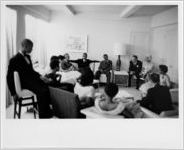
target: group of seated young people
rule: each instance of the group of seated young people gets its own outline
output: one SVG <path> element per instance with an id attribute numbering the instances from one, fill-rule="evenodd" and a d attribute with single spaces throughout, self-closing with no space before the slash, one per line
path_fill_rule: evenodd
<path id="1" fill-rule="evenodd" d="M 142 66 L 142 62 L 138 60 L 137 56 L 133 55 L 131 62 L 130 60 L 129 73 L 129 87 L 130 85 L 132 76 L 135 76 L 137 81 L 136 83 L 138 88 L 139 81 L 141 77 L 145 79 L 145 83 L 141 85 L 139 89 L 142 93 L 142 100 L 138 100 L 137 102 L 133 102 L 127 103 L 125 98 L 116 98 L 118 91 L 118 86 L 114 83 L 110 83 L 110 71 L 112 68 L 112 61 L 108 59 L 108 55 L 106 54 L 103 55 L 104 60 L 100 63 L 99 70 L 94 74 L 90 67 L 90 63 L 95 62 L 100 62 L 96 60 L 94 61 L 87 59 L 87 55 L 85 52 L 82 59 L 70 60 L 69 54 L 65 54 L 64 56 L 52 56 L 51 58 L 50 67 L 53 71 L 45 76 L 52 79 L 51 86 L 55 85 L 63 89 L 68 91 L 73 92 L 78 95 L 81 103 L 88 103 L 90 99 L 90 104 L 94 104 L 97 109 L 102 113 L 115 115 L 122 114 L 128 117 L 144 118 L 145 114 L 140 110 L 140 105 L 145 107 L 149 109 L 158 114 L 166 110 L 173 110 L 172 105 L 171 96 L 169 92 L 170 82 L 169 77 L 167 74 L 168 68 L 164 65 L 159 65 L 160 74 L 153 73 L 153 65 L 151 62 L 151 57 L 146 57 L 146 61 L 145 61 Z M 66 72 L 75 71 L 75 70 L 79 71 L 80 75 L 77 79 L 75 84 L 57 82 L 59 81 L 57 79 L 61 80 L 62 76 L 58 76 L 57 71 L 62 71 Z M 96 91 L 96 87 L 93 83 L 93 79 L 98 79 L 101 73 L 107 74 L 107 83 L 104 89 L 104 93 L 100 94 L 100 96 L 95 96 Z M 78 64 L 78 69 L 75 68 L 71 62 Z"/>

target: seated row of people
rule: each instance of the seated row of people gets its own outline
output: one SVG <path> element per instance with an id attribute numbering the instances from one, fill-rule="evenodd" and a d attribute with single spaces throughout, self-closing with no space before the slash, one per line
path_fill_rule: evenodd
<path id="1" fill-rule="evenodd" d="M 65 56 L 60 55 L 58 56 L 52 56 L 50 60 L 50 62 L 55 59 L 59 59 L 59 71 L 64 72 L 77 71 L 81 72 L 81 70 L 86 69 L 90 69 L 90 65 L 91 63 L 100 62 L 100 63 L 99 67 L 94 76 L 94 79 L 99 80 L 101 74 L 105 74 L 107 78 L 107 83 L 109 83 L 111 78 L 111 75 L 110 70 L 112 70 L 112 61 L 108 59 L 108 55 L 106 54 L 103 55 L 103 59 L 101 62 L 97 60 L 93 60 L 87 59 L 87 53 L 83 53 L 82 59 L 72 60 L 70 60 L 70 57 L 68 53 L 67 53 L 63 55 Z M 78 67 L 78 68 L 73 65 L 72 63 L 77 63 Z"/>
<path id="2" fill-rule="evenodd" d="M 131 87 L 131 81 L 132 77 L 135 77 L 136 79 L 136 89 L 139 89 L 140 83 L 140 79 L 142 78 L 146 83 L 149 79 L 149 75 L 154 72 L 154 66 L 152 62 L 151 61 L 151 56 L 146 57 L 146 59 L 144 63 L 141 63 L 143 62 L 137 59 L 139 58 L 135 55 L 133 55 L 129 65 L 129 72 L 128 70 L 129 76 L 128 83 L 128 87 Z M 160 82 L 161 85 L 166 86 L 170 88 L 171 87 L 170 80 L 169 76 L 167 75 L 168 69 L 169 68 L 165 65 L 159 65 Z M 149 86 L 149 81 L 148 84 Z"/>

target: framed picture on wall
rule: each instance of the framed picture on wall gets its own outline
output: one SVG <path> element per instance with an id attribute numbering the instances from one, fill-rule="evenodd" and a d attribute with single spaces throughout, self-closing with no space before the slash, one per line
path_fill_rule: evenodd
<path id="1" fill-rule="evenodd" d="M 69 52 L 76 52 L 80 53 L 87 52 L 87 42 L 88 38 L 87 35 L 83 36 L 79 35 L 67 35 L 65 38 L 65 50 Z"/>

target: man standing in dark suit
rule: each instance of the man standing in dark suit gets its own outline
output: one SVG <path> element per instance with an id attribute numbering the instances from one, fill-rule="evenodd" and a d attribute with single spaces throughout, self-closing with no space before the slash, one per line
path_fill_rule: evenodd
<path id="1" fill-rule="evenodd" d="M 99 62 L 99 61 L 87 59 L 87 53 L 83 53 L 83 58 L 81 59 L 74 60 L 70 60 L 70 62 L 77 63 L 78 64 L 79 72 L 81 69 L 90 68 L 90 63 Z"/>
<path id="2" fill-rule="evenodd" d="M 137 101 L 139 102 L 141 106 L 145 107 L 158 114 L 159 114 L 163 111 L 172 110 L 172 108 L 173 110 L 172 103 L 170 92 L 168 87 L 161 86 L 159 85 L 160 79 L 159 75 L 155 73 L 152 73 L 150 77 L 152 83 L 156 85 L 152 88 L 148 90 L 147 96 L 142 99 L 141 101 Z"/>
<path id="3" fill-rule="evenodd" d="M 140 88 L 139 87 L 140 78 L 140 74 L 142 70 L 142 62 L 137 59 L 139 58 L 135 55 L 132 56 L 132 61 L 131 59 L 129 67 L 129 71 L 128 74 L 129 72 L 128 87 L 131 87 L 131 80 L 132 76 L 135 76 L 136 78 L 136 89 Z"/>
<path id="4" fill-rule="evenodd" d="M 27 89 L 35 93 L 37 97 L 39 114 L 39 118 L 51 118 L 52 116 L 52 112 L 49 106 L 50 102 L 50 98 L 48 86 L 44 83 L 48 80 L 47 79 L 43 77 L 38 73 L 33 70 L 32 62 L 29 55 L 32 51 L 33 46 L 33 42 L 32 41 L 28 39 L 24 39 L 21 44 L 21 51 L 20 51 L 13 57 L 10 60 L 8 68 L 7 79 L 8 86 L 10 90 L 12 96 L 16 96 L 16 94 L 14 82 L 14 71 L 17 71 L 19 74 L 20 78 L 21 86 L 23 89 Z"/>

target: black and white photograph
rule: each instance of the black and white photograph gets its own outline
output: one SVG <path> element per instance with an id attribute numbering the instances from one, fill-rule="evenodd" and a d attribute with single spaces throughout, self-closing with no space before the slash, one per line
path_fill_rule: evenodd
<path id="1" fill-rule="evenodd" d="M 136 146 L 129 141 L 125 144 L 125 148 L 142 148 L 141 142 L 145 144 L 145 148 L 169 148 L 172 143 L 165 144 L 165 140 L 172 141 L 173 138 L 164 139 L 166 133 L 168 132 L 165 126 L 171 127 L 173 121 L 178 125 L 174 137 L 182 130 L 181 126 L 183 122 L 183 95 L 182 91 L 183 87 L 183 32 L 180 32 L 183 27 L 183 20 L 181 20 L 181 16 L 183 9 L 181 1 L 175 2 L 170 1 L 142 3 L 137 2 L 79 2 L 75 1 L 71 2 L 67 1 L 63 2 L 41 1 L 37 2 L 33 1 L 4 1 L 1 5 L 1 108 L 1 117 L 4 121 L 2 127 L 11 129 L 10 133 L 6 134 L 4 140 L 4 145 L 7 146 L 10 141 L 10 147 L 14 146 L 21 147 L 19 143 L 14 141 L 16 134 L 9 141 L 7 137 L 12 135 L 17 126 L 10 123 L 21 123 L 29 124 L 28 131 L 31 127 L 33 134 L 43 127 L 43 132 L 50 132 L 49 127 L 46 131 L 46 125 L 58 126 L 67 132 L 71 127 L 77 125 L 71 131 L 76 130 L 77 135 L 86 134 L 80 132 L 87 132 L 87 123 L 92 122 L 88 130 L 91 130 L 88 136 L 93 135 L 93 129 L 99 125 L 98 131 L 105 132 L 105 136 L 112 132 L 109 128 L 111 125 L 118 130 L 125 130 L 125 127 L 121 129 L 120 123 L 129 128 L 134 127 L 133 131 L 141 129 L 146 138 L 149 130 L 159 142 L 158 134 L 162 140 L 153 147 L 149 144 L 151 139 L 146 139 L 147 143 L 142 141 Z M 110 146 L 116 148 L 122 146 L 110 143 L 105 146 L 99 142 L 97 145 L 102 148 L 106 148 Z M 61 136 L 65 147 L 69 146 L 68 137 L 64 140 L 65 137 Z M 181 148 L 181 140 L 177 140 L 176 145 L 171 148 Z M 26 137 L 26 130 L 20 127 L 20 133 L 24 135 L 20 138 Z M 39 122 L 41 125 L 34 132 L 34 127 Z M 141 123 L 147 127 L 151 124 L 150 130 L 139 124 Z M 84 147 L 88 144 L 83 142 L 79 146 Z M 116 131 L 112 134 L 121 133 L 124 131 Z M 41 144 L 43 147 L 43 142 L 37 142 L 36 145 Z M 126 140 L 130 140 L 132 136 L 128 136 Z M 45 141 L 49 146 L 49 138 Z M 121 142 L 121 138 L 114 143 Z M 127 130 L 124 136 L 130 133 Z M 58 131 L 60 135 L 62 135 L 62 131 Z M 29 145 L 28 140 L 24 143 Z M 85 129 L 81 131 L 83 125 Z M 159 129 L 154 131 L 154 127 Z M 141 131 L 136 131 L 136 135 Z M 56 139 L 55 143 L 60 143 Z M 160 126 L 156 123 L 161 122 Z M 163 129 L 163 135 L 160 133 Z M 10 125 L 6 126 L 5 122 Z M 55 131 L 50 135 L 54 135 Z M 42 125 L 44 121 L 44 127 Z"/>

